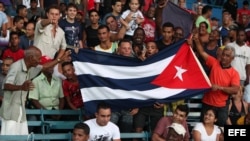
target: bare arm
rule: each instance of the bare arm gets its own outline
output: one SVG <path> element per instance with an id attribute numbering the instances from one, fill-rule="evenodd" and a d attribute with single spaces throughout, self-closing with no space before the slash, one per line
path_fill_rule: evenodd
<path id="1" fill-rule="evenodd" d="M 201 133 L 195 130 L 191 131 L 193 132 L 193 140 L 196 141 L 201 141 Z"/>
<path id="2" fill-rule="evenodd" d="M 245 84 L 248 84 L 249 83 L 250 71 L 250 64 L 247 64 L 246 67 L 246 76 L 247 76 Z"/>
<path id="3" fill-rule="evenodd" d="M 230 95 L 234 94 L 238 94 L 236 93 L 240 90 L 240 86 L 233 85 L 228 87 L 220 86 L 215 84 L 213 85 L 212 86 L 212 90 L 220 90 Z"/>
<path id="4" fill-rule="evenodd" d="M 63 109 L 64 107 L 64 101 L 65 103 L 64 98 L 64 97 L 60 98 L 59 99 L 59 109 Z"/>
<path id="5" fill-rule="evenodd" d="M 70 107 L 71 109 L 76 110 L 77 109 L 72 103 L 70 100 L 70 97 L 68 96 L 64 97 L 66 98 L 67 103 Z"/>
<path id="6" fill-rule="evenodd" d="M 153 133 L 152 137 L 152 141 L 165 141 L 165 139 L 161 137 L 159 137 L 161 136 L 156 133 Z"/>
<path id="7" fill-rule="evenodd" d="M 40 4 L 40 7 L 44 9 L 44 0 L 39 0 Z"/>
<path id="8" fill-rule="evenodd" d="M 83 33 L 82 45 L 83 43 L 83 48 L 87 48 L 86 43 L 86 41 L 87 35 L 85 31 Z"/>
<path id="9" fill-rule="evenodd" d="M 6 37 L 7 35 L 7 26 L 8 22 L 3 24 L 2 25 L 2 37 Z"/>
<path id="10" fill-rule="evenodd" d="M 206 61 L 209 56 L 204 50 L 199 39 L 198 34 L 199 33 L 195 33 L 193 36 L 193 39 L 195 43 L 198 54 Z"/>
<path id="11" fill-rule="evenodd" d="M 27 91 L 32 90 L 34 87 L 33 82 L 32 84 L 31 80 L 27 80 L 21 85 L 16 85 L 8 83 L 4 84 L 4 90 L 13 91 L 20 91 L 18 90 L 22 91 L 20 90 Z"/>
<path id="12" fill-rule="evenodd" d="M 38 100 L 32 99 L 31 100 L 33 105 L 38 109 L 45 109 L 45 107 L 44 107 L 40 104 Z"/>

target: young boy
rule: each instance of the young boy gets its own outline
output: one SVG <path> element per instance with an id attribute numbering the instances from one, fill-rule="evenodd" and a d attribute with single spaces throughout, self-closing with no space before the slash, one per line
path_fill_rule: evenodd
<path id="1" fill-rule="evenodd" d="M 90 128 L 89 127 L 87 124 L 80 122 L 82 123 L 78 123 L 74 126 L 73 133 L 72 137 L 73 141 L 88 141 L 89 137 Z"/>
<path id="2" fill-rule="evenodd" d="M 63 89 L 64 95 L 66 99 L 67 106 L 69 106 L 69 108 L 75 110 L 83 107 L 83 102 L 81 94 L 78 80 L 74 70 L 73 63 L 71 62 L 65 62 L 62 64 L 62 68 L 64 76 L 66 76 L 67 79 L 63 80 Z"/>
<path id="3" fill-rule="evenodd" d="M 19 37 L 18 32 L 11 32 L 10 35 L 10 45 L 7 49 L 3 51 L 2 59 L 4 59 L 8 57 L 10 57 L 14 59 L 14 62 L 18 60 L 23 58 L 24 56 L 24 50 L 19 47 L 19 43 L 20 41 Z"/>
<path id="4" fill-rule="evenodd" d="M 74 49 L 78 47 L 82 48 L 82 42 L 83 28 L 81 23 L 76 21 L 75 19 L 77 14 L 77 6 L 75 4 L 71 3 L 67 5 L 66 12 L 66 18 L 59 21 L 59 25 L 63 30 L 65 33 L 65 37 L 67 45 L 67 48 L 71 48 Z"/>

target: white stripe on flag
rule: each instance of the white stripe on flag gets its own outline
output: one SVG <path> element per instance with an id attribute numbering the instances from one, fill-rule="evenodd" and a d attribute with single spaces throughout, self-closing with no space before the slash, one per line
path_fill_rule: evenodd
<path id="1" fill-rule="evenodd" d="M 160 74 L 168 65 L 174 57 L 176 55 L 172 55 L 174 56 L 169 57 L 151 64 L 140 66 L 134 66 L 130 67 L 126 66 L 117 66 L 105 65 L 89 63 L 84 62 L 74 61 L 74 65 L 76 72 L 74 72 L 78 75 L 84 74 L 88 74 L 96 76 L 107 77 L 115 79 L 133 79 L 147 77 L 154 76 Z"/>
<path id="2" fill-rule="evenodd" d="M 87 88 L 81 89 L 81 91 L 84 102 L 86 102 L 94 100 L 98 100 L 115 99 L 131 99 L 131 98 L 140 100 L 155 99 L 161 99 L 169 97 L 177 94 L 182 92 L 186 90 L 187 89 L 172 89 L 161 87 L 154 89 L 144 91 L 132 90 L 134 91 L 129 91 L 117 89 L 113 89 L 106 87 L 90 87 L 92 88 Z"/>

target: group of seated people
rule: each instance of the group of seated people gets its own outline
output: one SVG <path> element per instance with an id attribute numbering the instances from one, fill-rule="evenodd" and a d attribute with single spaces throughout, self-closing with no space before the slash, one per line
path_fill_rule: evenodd
<path id="1" fill-rule="evenodd" d="M 0 100 L 2 103 L 2 107 L 6 105 L 5 101 L 6 89 L 14 91 L 18 89 L 11 89 L 7 84 L 13 81 L 12 75 L 9 70 L 12 64 L 29 56 L 30 47 L 38 48 L 41 52 L 41 56 L 32 60 L 31 65 L 38 64 L 45 66 L 50 63 L 54 64 L 41 70 L 43 71 L 26 83 L 27 78 L 23 78 L 23 90 L 29 90 L 26 101 L 26 108 L 46 109 L 50 110 L 57 109 L 70 109 L 74 110 L 84 108 L 84 94 L 81 93 L 77 76 L 70 56 L 65 57 L 65 53 L 73 51 L 77 53 L 81 49 L 87 49 L 120 55 L 139 59 L 143 61 L 170 46 L 183 39 L 185 34 L 183 28 L 175 25 L 175 23 L 167 22 L 158 24 L 162 15 L 159 11 L 163 9 L 166 5 L 161 1 L 148 7 L 148 11 L 141 12 L 140 5 L 140 0 L 129 0 L 127 9 L 122 8 L 122 0 L 112 0 L 112 12 L 105 14 L 99 13 L 97 9 L 92 9 L 88 11 L 88 17 L 80 11 L 74 2 L 67 4 L 63 14 L 57 4 L 48 7 L 45 14 L 30 16 L 27 12 L 27 7 L 20 5 L 17 10 L 18 14 L 13 20 L 14 25 L 7 30 L 2 28 L 4 37 L 9 37 L 9 41 L 1 46 L 7 48 L 2 51 L 1 57 L 2 61 L 0 80 L 2 86 Z M 212 84 L 212 91 L 217 91 L 224 96 L 220 97 L 215 100 L 207 94 L 203 99 L 202 104 L 206 106 L 206 110 L 202 111 L 201 121 L 190 132 L 186 121 L 189 112 L 188 108 L 183 99 L 170 103 L 156 103 L 151 106 L 139 108 L 125 109 L 118 112 L 111 112 L 110 107 L 101 105 L 95 114 L 96 120 L 86 122 L 90 127 L 90 138 L 95 140 L 109 138 L 120 140 L 119 132 L 142 132 L 145 128 L 147 122 L 147 118 L 150 117 L 150 126 L 147 130 L 152 132 L 152 140 L 157 141 L 172 137 L 170 133 L 175 132 L 180 135 L 181 139 L 186 141 L 192 138 L 195 140 L 223 140 L 223 131 L 220 127 L 226 124 L 231 125 L 249 124 L 249 112 L 250 95 L 246 88 L 245 92 L 243 87 L 248 85 L 249 81 L 250 58 L 249 37 L 248 33 L 250 25 L 245 26 L 233 20 L 229 11 L 223 11 L 222 16 L 222 25 L 220 27 L 211 21 L 212 7 L 208 5 L 200 5 L 204 8 L 198 13 L 191 11 L 195 18 L 193 22 L 194 26 L 192 33 L 195 36 L 188 42 L 195 52 L 203 67 L 208 76 L 213 75 L 212 82 L 220 82 L 222 78 L 215 78 L 214 69 L 211 69 L 212 64 L 207 63 L 216 59 L 222 62 L 221 68 L 225 71 L 232 67 L 237 71 L 231 80 L 223 80 L 223 85 L 216 84 Z M 113 125 L 107 127 L 108 131 L 108 136 L 104 136 L 105 132 L 94 133 L 101 127 L 108 125 L 109 121 L 117 125 L 119 128 Z M 234 56 L 228 60 L 230 65 L 222 66 L 229 63 L 225 61 L 225 52 L 228 51 L 228 46 L 231 46 Z M 173 116 L 169 117 L 163 114 L 169 108 L 173 112 Z M 31 9 L 37 8 L 37 0 L 31 0 Z M 62 116 L 51 116 L 55 120 L 60 120 Z M 7 27 L 7 22 L 4 22 L 0 27 Z M 179 7 L 182 8 L 182 1 L 180 0 Z M 0 2 L 0 6 L 4 7 L 4 4 Z M 219 113 L 223 106 L 224 111 Z M 93 117 L 84 117 L 91 120 Z M 188 13 L 191 10 L 185 9 Z M 84 24 L 82 20 L 86 20 Z M 115 130 L 113 128 L 117 129 L 119 133 Z"/>

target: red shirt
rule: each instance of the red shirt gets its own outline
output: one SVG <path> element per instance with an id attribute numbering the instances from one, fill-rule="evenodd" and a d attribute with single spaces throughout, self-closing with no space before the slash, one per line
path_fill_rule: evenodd
<path id="1" fill-rule="evenodd" d="M 250 14 L 250 10 L 246 9 L 238 9 L 237 11 L 238 21 L 241 25 L 243 21 L 242 20 L 243 15 L 248 15 L 249 16 Z"/>
<path id="2" fill-rule="evenodd" d="M 8 57 L 10 57 L 14 59 L 14 62 L 18 60 L 23 58 L 24 56 L 24 50 L 22 49 L 18 49 L 18 51 L 14 52 L 9 49 L 6 49 L 3 53 L 2 59 L 4 59 Z"/>
<path id="3" fill-rule="evenodd" d="M 93 9 L 95 9 L 95 4 L 94 0 L 88 0 L 88 1 L 87 5 L 88 3 L 87 10 L 89 11 Z"/>
<path id="4" fill-rule="evenodd" d="M 65 97 L 69 96 L 70 98 L 71 103 L 77 108 L 81 108 L 83 105 L 83 101 L 80 89 L 79 83 L 74 83 L 70 82 L 66 79 L 67 80 L 63 80 L 63 89 L 64 95 Z"/>
<path id="5" fill-rule="evenodd" d="M 223 69 L 220 64 L 218 60 L 211 56 L 209 56 L 206 62 L 207 66 L 211 68 L 209 78 L 211 82 L 211 84 L 214 84 L 225 87 L 229 87 L 233 85 L 240 86 L 240 80 L 238 72 L 232 67 Z M 205 104 L 211 105 L 217 107 L 222 107 L 226 106 L 226 102 L 228 98 L 229 95 L 224 92 L 220 90 L 214 91 L 211 90 L 206 93 L 205 94 L 202 100 Z"/>
<path id="6" fill-rule="evenodd" d="M 145 18 L 145 19 L 143 23 L 142 24 L 142 28 L 144 29 L 146 37 L 145 38 L 145 42 L 147 43 L 149 41 L 153 41 L 155 40 L 155 36 L 156 26 L 155 21 L 151 20 L 146 17 Z"/>

